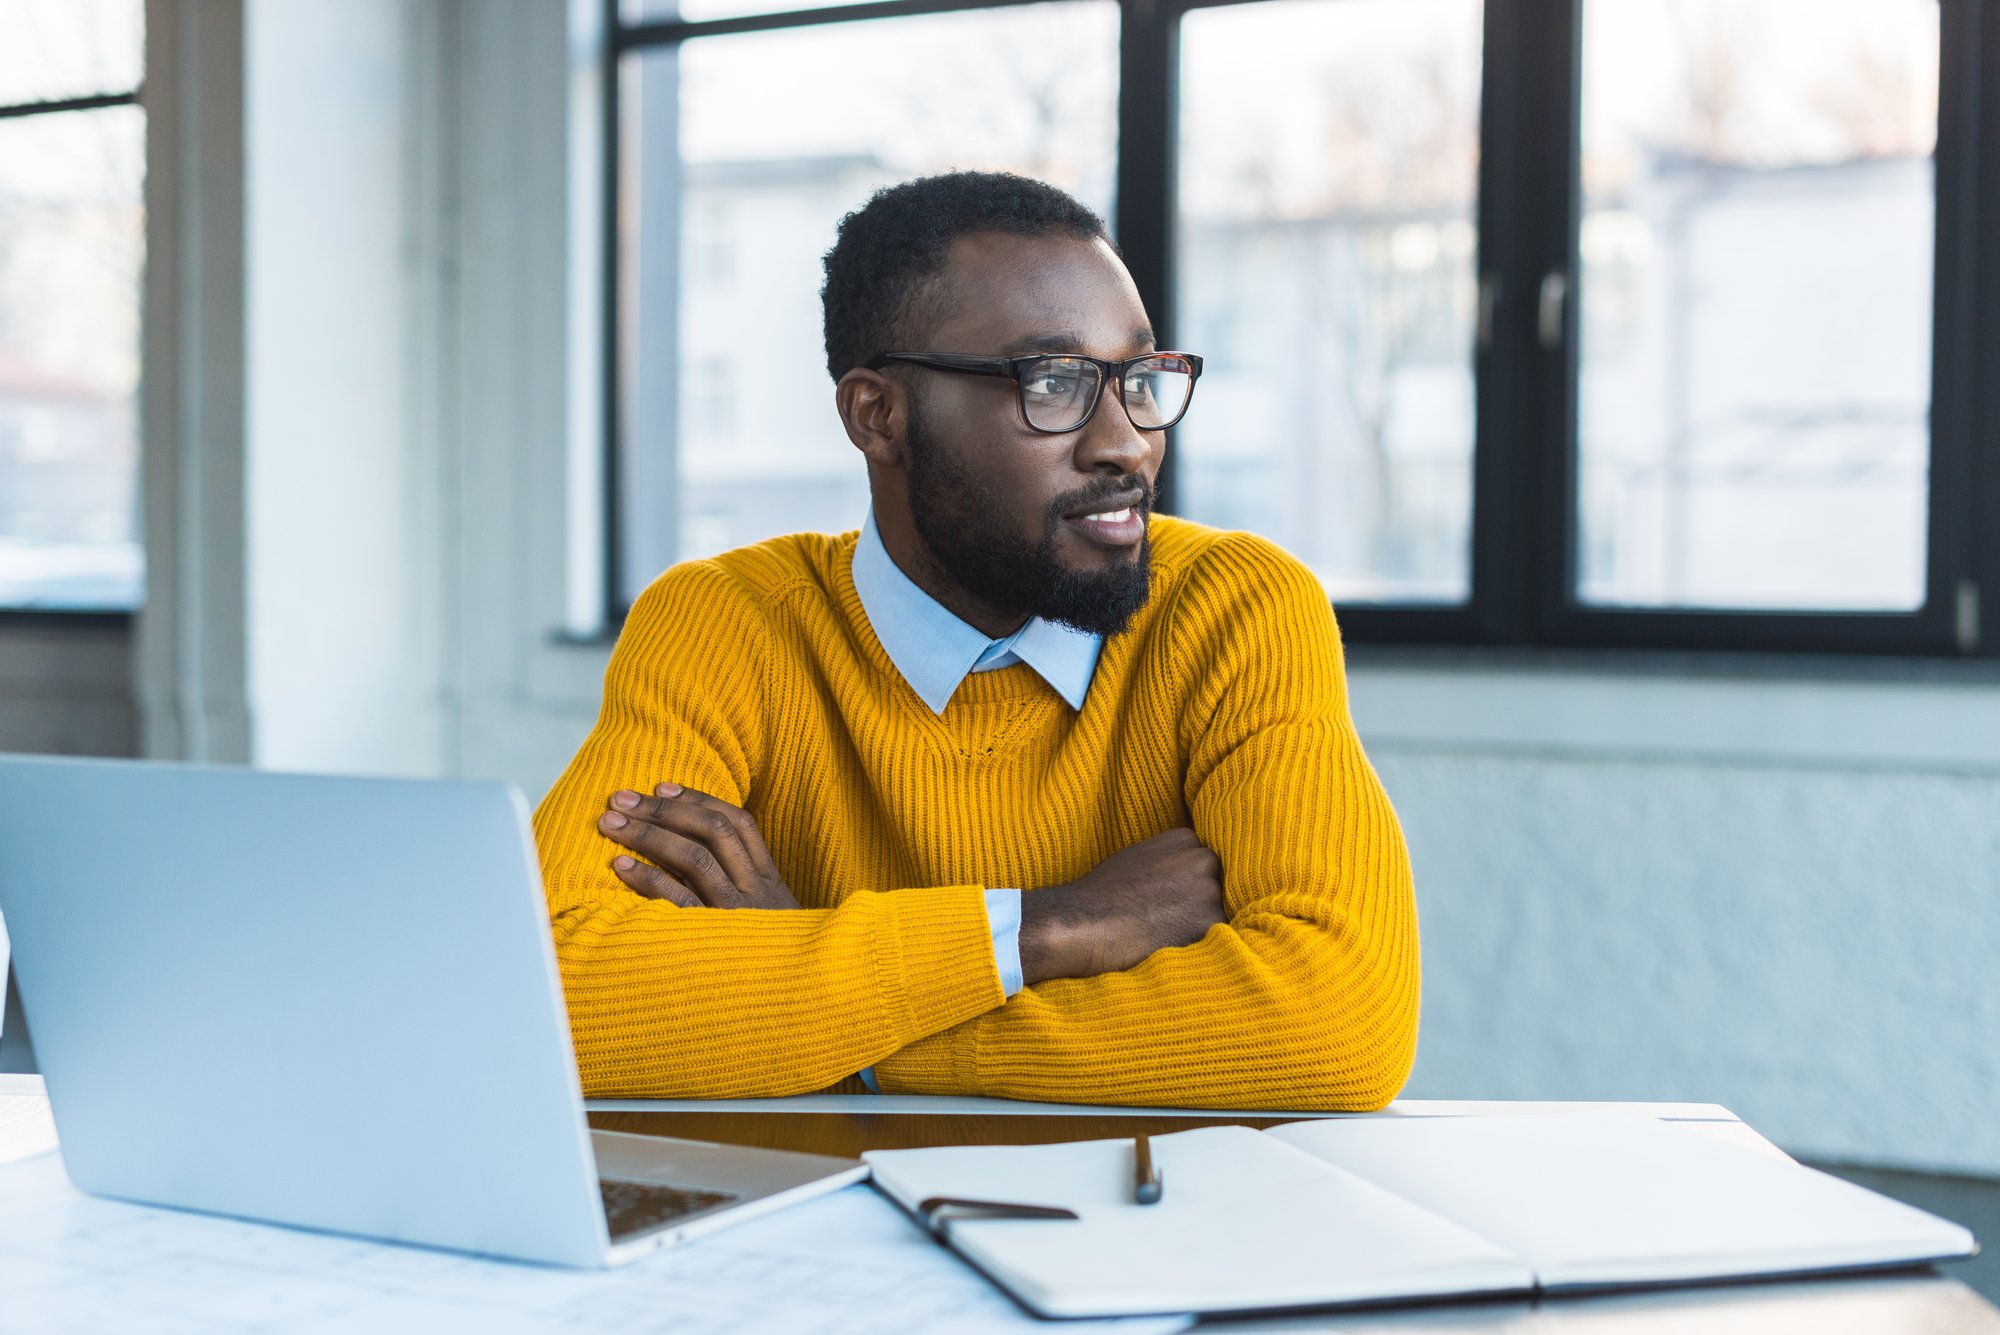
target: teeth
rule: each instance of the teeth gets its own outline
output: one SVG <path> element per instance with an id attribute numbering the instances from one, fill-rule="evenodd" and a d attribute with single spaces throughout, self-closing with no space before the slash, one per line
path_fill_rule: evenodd
<path id="1" fill-rule="evenodd" d="M 1119 523 L 1129 519 L 1132 513 L 1131 509 L 1129 507 L 1113 511 L 1083 516 L 1088 520 L 1107 523 Z"/>

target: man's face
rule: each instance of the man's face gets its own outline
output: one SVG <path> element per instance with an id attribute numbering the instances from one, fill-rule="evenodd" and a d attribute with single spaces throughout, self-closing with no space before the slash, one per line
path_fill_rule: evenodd
<path id="1" fill-rule="evenodd" d="M 1148 599 L 1150 572 L 1146 523 L 1164 450 L 1164 431 L 1136 431 L 1107 382 L 1089 423 L 1061 436 L 1036 432 L 1022 419 L 1014 380 L 912 369 L 904 373 L 912 398 L 906 434 L 911 522 L 943 574 L 1003 618 L 1041 616 L 1099 634 L 1116 634 Z M 911 351 L 1011 357 L 1043 352 L 1078 353 L 1115 361 L 1153 351 L 1153 337 L 1142 304 L 1123 264 L 1104 241 L 981 234 L 955 242 L 932 308 L 941 311 Z M 1084 517 L 1124 507 L 1131 513 L 1122 523 Z"/>

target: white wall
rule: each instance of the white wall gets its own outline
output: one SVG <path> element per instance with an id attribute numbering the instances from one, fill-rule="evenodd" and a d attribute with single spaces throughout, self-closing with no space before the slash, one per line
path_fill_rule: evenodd
<path id="1" fill-rule="evenodd" d="M 333 771 L 436 773 L 447 764 L 451 696 L 442 671 L 453 622 L 444 589 L 451 515 L 443 500 L 448 441 L 439 429 L 442 285 L 439 108 L 449 99 L 445 10 L 418 0 L 350 0 L 340 5 L 302 5 L 283 0 L 154 1 L 148 8 L 148 261 L 142 406 L 148 595 L 138 634 L 138 692 L 147 754 Z"/>
<path id="2" fill-rule="evenodd" d="M 1789 1149 L 1827 1159 L 2000 1174 L 2000 969 L 2000 688 L 1988 681 L 1401 668 L 1364 668 L 1355 673 L 1356 716 L 1412 839 L 1425 944 L 1425 1007 L 1413 1096 L 1695 1099 L 1725 1102 Z"/>
<path id="3" fill-rule="evenodd" d="M 246 422 L 248 681 L 253 760 L 263 767 L 434 774 L 444 761 L 440 657 L 443 650 L 441 443 L 434 432 L 436 263 L 425 247 L 435 226 L 425 174 L 432 129 L 428 99 L 441 73 L 425 0 L 346 0 L 336 5 L 254 0 L 248 11 L 246 123 L 247 418 Z"/>

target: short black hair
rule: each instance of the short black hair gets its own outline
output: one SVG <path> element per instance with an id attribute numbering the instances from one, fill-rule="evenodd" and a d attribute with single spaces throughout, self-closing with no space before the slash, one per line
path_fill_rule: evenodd
<path id="1" fill-rule="evenodd" d="M 821 291 L 828 372 L 835 380 L 883 352 L 900 350 L 919 301 L 942 270 L 951 244 L 961 237 L 989 231 L 1024 236 L 1060 235 L 1084 239 L 1108 238 L 1104 222 L 1095 212 L 1055 186 L 1012 173 L 960 171 L 915 179 L 879 190 L 859 209 L 846 215 L 839 224 L 836 242 L 823 258 L 825 278 Z"/>

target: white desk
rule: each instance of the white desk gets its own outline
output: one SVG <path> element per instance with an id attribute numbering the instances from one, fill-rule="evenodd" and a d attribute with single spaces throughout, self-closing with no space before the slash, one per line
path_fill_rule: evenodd
<path id="1" fill-rule="evenodd" d="M 662 1330 L 844 1334 L 896 1328 L 966 1331 L 1059 1330 L 1065 1335 L 1101 1328 L 1134 1334 L 1176 1328 L 1176 1322 L 1050 1323 L 1032 1321 L 921 1234 L 868 1188 L 859 1187 L 607 1273 L 573 1272 L 481 1260 L 97 1200 L 70 1189 L 46 1143 L 53 1134 L 35 1077 L 0 1077 L 0 1331 L 57 1329 L 83 1332 L 370 1331 L 575 1331 L 582 1335 Z M 1694 1328 L 1726 1332 L 1909 1332 L 1913 1335 L 2000 1335 L 2000 1313 L 1963 1285 L 1938 1274 L 1749 1285 L 1535 1303 L 1519 1301 L 1228 1323 L 1230 1332 L 1381 1332 L 1385 1335 L 1480 1331 L 1561 1335 L 1658 1335 Z M 592 1102 L 601 1113 L 788 1113 L 832 1117 L 1084 1115 L 1093 1110 L 995 1100 L 818 1096 L 785 1100 Z M 1466 1116 L 1488 1112 L 1618 1107 L 1688 1124 L 1689 1129 L 1779 1152 L 1716 1104 L 1539 1105 L 1404 1101 L 1375 1116 Z M 1107 1115 L 1188 1116 L 1188 1109 L 1120 1110 Z"/>

